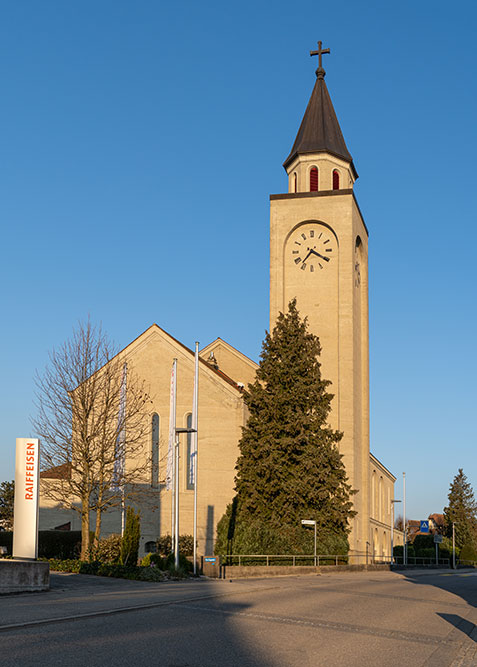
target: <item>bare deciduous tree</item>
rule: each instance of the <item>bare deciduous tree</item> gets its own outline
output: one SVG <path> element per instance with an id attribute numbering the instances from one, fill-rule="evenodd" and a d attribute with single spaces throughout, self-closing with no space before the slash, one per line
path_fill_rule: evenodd
<path id="1" fill-rule="evenodd" d="M 100 326 L 96 328 L 89 320 L 78 325 L 71 338 L 50 354 L 50 360 L 43 374 L 36 377 L 38 413 L 32 422 L 42 442 L 42 470 L 60 469 L 63 474 L 53 475 L 55 479 L 44 480 L 42 491 L 49 498 L 64 508 L 76 510 L 81 516 L 82 544 L 81 556 L 86 558 L 90 545 L 90 513 L 95 512 L 94 546 L 100 541 L 102 513 L 112 508 L 124 505 L 125 501 L 137 496 L 146 485 L 151 464 L 146 435 L 149 428 L 148 415 L 151 402 L 143 382 L 136 377 L 131 366 L 116 350 Z"/>

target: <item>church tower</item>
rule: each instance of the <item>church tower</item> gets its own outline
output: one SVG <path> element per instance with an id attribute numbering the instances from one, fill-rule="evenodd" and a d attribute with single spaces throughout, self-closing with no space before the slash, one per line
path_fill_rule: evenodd
<path id="1" fill-rule="evenodd" d="M 340 128 L 325 81 L 322 57 L 329 49 L 323 50 L 319 41 L 318 50 L 310 53 L 319 57 L 316 81 L 293 147 L 283 165 L 288 175 L 288 193 L 271 195 L 270 270 L 270 331 L 274 326 L 279 312 L 286 312 L 289 301 L 295 297 L 301 317 L 307 316 L 310 331 L 319 337 L 322 348 L 322 376 L 331 381 L 330 392 L 334 394 L 330 418 L 331 426 L 344 432 L 340 447 L 350 484 L 359 492 L 352 498 L 358 515 L 353 519 L 350 546 L 352 551 L 364 553 L 369 535 L 369 500 L 368 493 L 369 461 L 368 266 L 368 233 L 353 190 L 354 184 L 358 176 Z"/>

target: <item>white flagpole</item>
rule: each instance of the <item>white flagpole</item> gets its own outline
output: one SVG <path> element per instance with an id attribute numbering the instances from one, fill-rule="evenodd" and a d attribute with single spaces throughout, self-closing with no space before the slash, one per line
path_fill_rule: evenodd
<path id="1" fill-rule="evenodd" d="M 195 576 L 197 573 L 197 500 L 198 478 L 198 391 L 198 383 L 199 353 L 199 344 L 196 340 L 195 347 L 195 366 L 194 381 L 193 400 L 192 427 L 196 432 L 191 434 L 191 441 L 193 456 L 193 478 L 194 486 L 193 535 L 193 571 Z"/>
<path id="2" fill-rule="evenodd" d="M 177 359 L 174 359 L 171 371 L 170 402 L 169 429 L 168 454 L 167 461 L 166 484 L 166 490 L 171 490 L 171 534 L 172 542 L 171 547 L 174 551 L 175 527 L 175 511 L 174 507 L 175 501 L 175 436 L 176 417 L 177 369 Z"/>
<path id="3" fill-rule="evenodd" d="M 118 416 L 118 433 L 115 446 L 115 457 L 111 489 L 116 491 L 121 490 L 121 503 L 120 507 L 121 519 L 121 536 L 124 536 L 125 520 L 125 496 L 124 481 L 125 453 L 124 449 L 126 424 L 125 423 L 127 380 L 127 363 L 124 361 L 120 389 L 120 394 Z"/>

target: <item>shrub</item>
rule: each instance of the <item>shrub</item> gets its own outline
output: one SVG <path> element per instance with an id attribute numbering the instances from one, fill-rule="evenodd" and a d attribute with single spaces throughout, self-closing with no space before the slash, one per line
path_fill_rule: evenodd
<path id="1" fill-rule="evenodd" d="M 474 545 L 468 542 L 462 547 L 459 558 L 464 561 L 477 561 L 477 553 Z"/>
<path id="2" fill-rule="evenodd" d="M 188 534 L 179 535 L 179 552 L 187 556 L 193 556 L 193 536 Z M 157 552 L 163 556 L 168 556 L 172 550 L 172 539 L 170 534 L 158 538 L 156 542 L 157 546 Z"/>
<path id="3" fill-rule="evenodd" d="M 51 571 L 67 572 L 130 579 L 144 581 L 162 581 L 169 578 L 167 573 L 157 567 L 152 567 L 125 566 L 120 564 L 102 563 L 95 561 L 66 560 L 48 559 Z M 183 572 L 174 573 L 174 578 L 181 578 L 187 575 Z"/>
<path id="4" fill-rule="evenodd" d="M 235 523 L 233 515 L 233 504 L 230 504 L 217 527 L 217 539 L 214 552 L 219 555 L 236 554 L 285 554 L 310 555 L 314 553 L 314 530 L 305 529 L 300 525 L 283 524 L 279 526 L 259 519 L 253 520 L 246 520 L 242 518 Z M 347 555 L 349 547 L 347 537 L 342 533 L 334 533 L 328 530 L 325 534 L 318 532 L 317 539 L 317 554 L 327 555 L 332 554 Z"/>
<path id="5" fill-rule="evenodd" d="M 92 547 L 90 549 L 89 556 L 91 561 L 98 561 L 104 563 L 118 563 L 120 559 L 122 539 L 120 535 L 113 534 L 106 538 L 100 539 L 98 546 L 96 548 Z"/>
<path id="6" fill-rule="evenodd" d="M 166 569 L 166 560 L 156 553 L 148 553 L 142 558 L 140 565 L 143 567 L 150 567 L 152 566 L 164 570 Z"/>
<path id="7" fill-rule="evenodd" d="M 175 568 L 175 555 L 172 553 L 170 553 L 166 560 L 166 567 L 169 571 L 173 573 L 177 573 L 180 575 L 186 575 L 193 570 L 193 566 L 191 562 L 187 558 L 184 554 L 179 553 L 179 567 L 177 571 Z"/>
<path id="8" fill-rule="evenodd" d="M 122 565 L 136 565 L 138 560 L 138 556 L 140 536 L 140 512 L 136 513 L 132 507 L 128 507 L 127 510 L 125 528 L 121 544 L 121 548 L 120 561 Z"/>

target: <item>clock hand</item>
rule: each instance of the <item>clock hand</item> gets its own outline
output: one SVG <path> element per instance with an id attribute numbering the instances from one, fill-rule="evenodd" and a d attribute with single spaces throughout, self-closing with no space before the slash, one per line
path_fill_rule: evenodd
<path id="1" fill-rule="evenodd" d="M 316 255 L 325 261 L 329 262 L 330 260 L 330 258 L 322 255 L 314 250 L 310 250 L 310 253 L 312 253 Z"/>
<path id="2" fill-rule="evenodd" d="M 308 258 L 313 252 L 313 250 L 309 249 L 309 251 L 305 258 L 304 257 L 303 263 L 306 262 L 306 261 Z"/>

